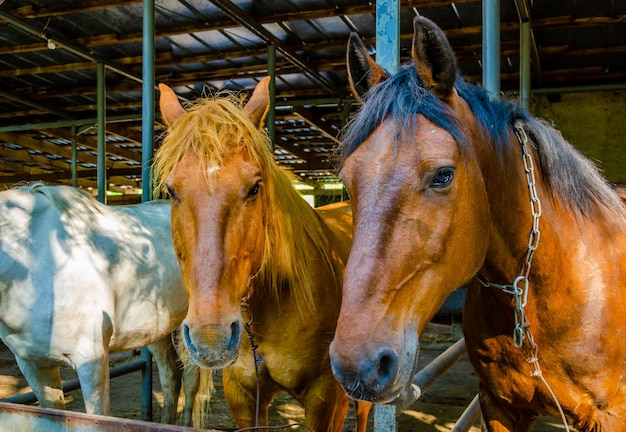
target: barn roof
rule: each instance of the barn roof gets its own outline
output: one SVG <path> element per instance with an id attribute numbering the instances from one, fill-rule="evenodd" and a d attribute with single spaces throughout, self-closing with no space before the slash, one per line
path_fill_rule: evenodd
<path id="1" fill-rule="evenodd" d="M 111 188 L 138 186 L 141 180 L 142 48 L 143 1 L 139 0 L 5 0 L 0 2 L 0 186 L 9 186 L 21 181 L 43 180 L 50 183 L 70 183 L 72 126 L 77 133 L 78 184 L 84 187 L 96 185 L 97 63 L 106 65 L 106 167 Z M 335 179 L 329 158 L 336 145 L 338 133 L 349 113 L 356 109 L 347 85 L 345 49 L 350 31 L 358 33 L 374 55 L 375 49 L 375 3 L 355 0 L 155 0 L 155 81 L 167 83 L 182 97 L 189 100 L 220 89 L 249 90 L 268 73 L 268 43 L 276 46 L 276 161 L 289 167 L 306 182 L 322 182 Z M 514 92 L 519 86 L 519 41 L 520 15 L 528 11 L 532 33 L 532 88 L 537 91 L 623 86 L 626 78 L 626 2 L 607 0 L 581 1 L 501 0 L 501 90 Z M 457 55 L 460 69 L 469 81 L 481 83 L 482 30 L 481 0 L 401 0 L 401 58 L 406 59 L 411 51 L 412 19 L 418 13 L 433 20 L 443 29 Z M 157 114 L 156 144 L 165 130 Z"/>

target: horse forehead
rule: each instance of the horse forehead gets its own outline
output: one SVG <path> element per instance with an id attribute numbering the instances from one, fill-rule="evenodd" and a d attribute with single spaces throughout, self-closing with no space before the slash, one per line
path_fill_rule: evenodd
<path id="1" fill-rule="evenodd" d="M 223 164 L 218 161 L 209 161 L 204 167 L 200 156 L 188 153 L 176 164 L 172 168 L 167 177 L 166 182 L 169 184 L 174 183 L 178 180 L 197 182 L 204 182 L 208 179 L 216 178 L 221 172 L 223 168 Z"/>
<path id="2" fill-rule="evenodd" d="M 398 135 L 398 129 L 392 120 L 385 120 L 377 129 L 350 154 L 344 162 L 341 170 L 340 175 L 344 182 L 349 182 L 353 177 L 357 177 L 367 172 L 372 173 L 378 171 L 381 167 L 388 166 L 383 162 L 387 159 L 394 153 L 393 147 L 396 143 Z"/>
<path id="3" fill-rule="evenodd" d="M 208 176 L 212 176 L 217 174 L 222 168 L 222 166 L 218 164 L 214 163 L 215 164 L 211 164 L 206 170 L 206 175 Z"/>
<path id="4" fill-rule="evenodd" d="M 414 120 L 414 127 L 406 127 L 405 123 L 388 118 L 347 158 L 343 165 L 340 175 L 344 182 L 350 183 L 351 178 L 373 176 L 380 178 L 392 176 L 395 171 L 399 176 L 401 171 L 411 169 L 417 176 L 426 167 L 437 164 L 437 161 L 444 160 L 451 162 L 456 160 L 459 155 L 459 148 L 451 134 L 422 115 L 417 115 Z"/>

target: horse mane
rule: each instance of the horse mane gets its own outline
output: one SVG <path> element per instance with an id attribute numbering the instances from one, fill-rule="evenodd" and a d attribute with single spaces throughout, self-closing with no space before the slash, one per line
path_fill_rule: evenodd
<path id="1" fill-rule="evenodd" d="M 624 205 L 595 165 L 564 139 L 560 132 L 543 120 L 532 117 L 527 111 L 511 101 L 492 98 L 486 90 L 471 84 L 458 75 L 456 79 L 455 88 L 471 109 L 479 124 L 485 141 L 491 144 L 501 163 L 511 144 L 510 138 L 515 120 L 522 120 L 533 147 L 538 155 L 541 174 L 553 199 L 561 202 L 580 216 L 591 217 L 601 208 L 623 215 Z M 371 89 L 365 96 L 363 105 L 358 113 L 347 125 L 343 132 L 343 140 L 340 150 L 341 165 L 372 132 L 387 118 L 392 118 L 402 127 L 411 131 L 417 127 L 415 114 L 421 114 L 438 126 L 450 133 L 459 145 L 462 152 L 468 152 L 470 144 L 459 123 L 447 105 L 424 87 L 414 64 L 410 63 L 399 68 L 398 72 Z"/>
<path id="2" fill-rule="evenodd" d="M 158 190 L 162 190 L 167 176 L 172 169 L 188 152 L 198 157 L 200 169 L 206 173 L 210 167 L 221 166 L 228 157 L 244 148 L 261 168 L 264 184 L 261 191 L 265 206 L 264 222 L 265 238 L 263 254 L 259 271 L 255 274 L 254 281 L 267 288 L 278 299 L 279 292 L 286 284 L 290 289 L 299 311 L 315 309 L 312 293 L 316 275 L 310 271 L 311 256 L 310 245 L 314 246 L 323 261 L 336 276 L 329 252 L 329 242 L 324 230 L 323 223 L 316 213 L 299 195 L 292 185 L 293 176 L 275 162 L 271 148 L 271 142 L 265 130 L 257 128 L 243 111 L 244 97 L 232 92 L 223 92 L 217 95 L 199 100 L 188 108 L 187 112 L 175 120 L 155 157 L 154 170 Z M 209 190 L 215 187 L 210 176 L 204 176 Z"/>

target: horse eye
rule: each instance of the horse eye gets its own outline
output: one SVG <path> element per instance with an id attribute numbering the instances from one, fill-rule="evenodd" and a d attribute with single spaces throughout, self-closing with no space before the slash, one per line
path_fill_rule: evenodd
<path id="1" fill-rule="evenodd" d="M 436 173 L 431 182 L 431 186 L 437 188 L 442 188 L 446 187 L 450 185 L 454 177 L 454 169 L 449 167 L 445 167 L 447 168 L 442 168 Z"/>
<path id="2" fill-rule="evenodd" d="M 260 189 L 260 181 L 256 183 L 255 184 L 249 191 L 247 196 L 250 198 L 254 197 L 259 194 L 258 193 Z"/>
<path id="3" fill-rule="evenodd" d="M 170 199 L 171 199 L 175 202 L 178 202 L 178 198 L 175 192 L 169 185 L 165 184 L 165 190 Z"/>

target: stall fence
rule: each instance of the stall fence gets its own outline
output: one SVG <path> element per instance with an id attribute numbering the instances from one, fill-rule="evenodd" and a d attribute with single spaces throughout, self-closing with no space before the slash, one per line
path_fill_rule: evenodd
<path id="1" fill-rule="evenodd" d="M 164 431 L 193 431 L 197 429 L 154 423 L 150 423 L 152 415 L 152 362 L 150 357 L 146 358 L 146 347 L 142 351 L 142 359 L 112 368 L 110 374 L 111 379 L 140 370 L 142 371 L 142 421 L 124 419 L 21 405 L 37 402 L 33 392 L 4 399 L 0 403 L 0 420 L 1 430 L 39 431 L 44 430 L 52 432 L 113 431 L 122 430 L 126 432 L 155 430 Z M 422 395 L 440 378 L 466 354 L 465 340 L 462 338 L 447 349 L 419 372 L 413 380 L 415 398 L 411 403 Z M 374 405 L 374 432 L 397 432 L 396 408 L 390 405 Z M 477 395 L 471 402 L 450 432 L 468 432 L 480 415 L 480 407 Z M 75 379 L 63 383 L 64 392 L 80 389 L 79 380 Z"/>

